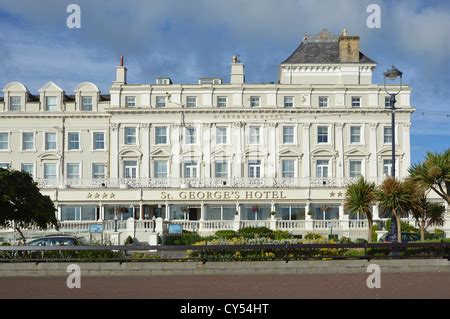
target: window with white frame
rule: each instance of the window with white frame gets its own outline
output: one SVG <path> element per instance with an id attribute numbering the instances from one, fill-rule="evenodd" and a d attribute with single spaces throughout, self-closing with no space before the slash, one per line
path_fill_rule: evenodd
<path id="1" fill-rule="evenodd" d="M 216 127 L 216 144 L 227 144 L 227 127 Z"/>
<path id="2" fill-rule="evenodd" d="M 261 142 L 261 138 L 260 134 L 261 130 L 261 127 L 257 126 L 250 126 L 249 129 L 249 144 L 260 144 Z"/>
<path id="3" fill-rule="evenodd" d="M 353 96 L 351 99 L 351 105 L 353 108 L 357 108 L 361 107 L 361 97 Z"/>
<path id="4" fill-rule="evenodd" d="M 138 177 L 137 172 L 137 161 L 135 161 L 131 160 L 133 161 L 123 161 L 123 177 L 126 178 L 133 178 L 133 179 Z"/>
<path id="5" fill-rule="evenodd" d="M 124 144 L 127 145 L 136 145 L 137 143 L 137 128 L 135 127 L 125 127 L 124 130 Z"/>
<path id="6" fill-rule="evenodd" d="M 166 97 L 164 96 L 156 96 L 156 107 L 158 108 L 162 108 L 166 107 Z"/>
<path id="7" fill-rule="evenodd" d="M 9 150 L 9 133 L 7 132 L 0 132 L 0 150 Z"/>
<path id="8" fill-rule="evenodd" d="M 46 132 L 45 135 L 45 150 L 56 150 L 57 148 L 57 137 L 56 132 Z"/>
<path id="9" fill-rule="evenodd" d="M 67 179 L 78 179 L 81 177 L 80 164 L 81 163 L 67 163 L 67 171 L 66 173 Z"/>
<path id="10" fill-rule="evenodd" d="M 196 107 L 197 105 L 197 97 L 195 96 L 187 96 L 186 99 L 186 107 Z"/>
<path id="11" fill-rule="evenodd" d="M 45 99 L 45 110 L 48 111 L 57 111 L 57 97 L 55 96 L 47 96 Z"/>
<path id="12" fill-rule="evenodd" d="M 223 160 L 217 160 L 219 161 L 215 161 L 215 177 L 218 178 L 227 178 L 228 176 L 228 165 L 227 161 Z"/>
<path id="13" fill-rule="evenodd" d="M 83 96 L 81 97 L 82 103 L 81 102 L 82 107 L 81 110 L 84 111 L 92 111 L 93 109 L 93 100 L 92 96 Z"/>
<path id="14" fill-rule="evenodd" d="M 32 132 L 22 132 L 22 150 L 33 150 L 35 149 L 34 140 L 34 133 Z"/>
<path id="15" fill-rule="evenodd" d="M 282 177 L 285 178 L 291 178 L 295 177 L 295 161 L 290 159 L 286 159 L 288 160 L 282 160 Z"/>
<path id="16" fill-rule="evenodd" d="M 362 175 L 362 161 L 360 160 L 350 160 L 349 163 L 349 176 L 353 178 L 358 177 Z"/>
<path id="17" fill-rule="evenodd" d="M 197 178 L 197 172 L 198 168 L 197 161 L 191 160 L 193 161 L 188 161 L 184 162 L 184 177 L 187 178 Z"/>
<path id="18" fill-rule="evenodd" d="M 34 174 L 34 164 L 32 163 L 21 163 L 21 171 L 24 172 L 25 172 L 31 175 L 32 177 Z"/>
<path id="19" fill-rule="evenodd" d="M 284 99 L 284 107 L 286 108 L 290 108 L 294 106 L 294 97 L 292 96 L 285 96 Z"/>
<path id="20" fill-rule="evenodd" d="M 21 109 L 21 97 L 13 96 L 14 97 L 10 97 L 9 102 L 9 110 L 12 111 L 20 111 Z"/>
<path id="21" fill-rule="evenodd" d="M 156 127 L 155 130 L 155 144 L 167 144 L 167 127 L 163 126 L 161 127 Z"/>
<path id="22" fill-rule="evenodd" d="M 10 165 L 11 164 L 7 163 L 0 162 L 0 168 L 3 169 L 9 169 Z"/>
<path id="23" fill-rule="evenodd" d="M 126 96 L 125 99 L 125 106 L 131 108 L 137 107 L 136 106 L 136 97 L 134 96 Z"/>
<path id="24" fill-rule="evenodd" d="M 383 139 L 385 144 L 391 144 L 393 140 L 392 135 L 392 128 L 391 126 L 387 126 L 383 128 Z"/>
<path id="25" fill-rule="evenodd" d="M 80 148 L 80 133 L 78 132 L 68 132 L 68 150 L 79 150 Z"/>
<path id="26" fill-rule="evenodd" d="M 283 126 L 283 144 L 293 144 L 294 142 L 294 126 Z"/>
<path id="27" fill-rule="evenodd" d="M 218 96 L 217 99 L 217 107 L 227 107 L 227 97 L 223 96 Z"/>
<path id="28" fill-rule="evenodd" d="M 259 160 L 249 160 L 248 165 L 248 177 L 251 178 L 260 178 L 261 176 L 261 161 Z"/>
<path id="29" fill-rule="evenodd" d="M 102 163 L 93 163 L 92 166 L 92 178 L 97 179 L 102 179 L 106 177 L 106 165 Z"/>
<path id="30" fill-rule="evenodd" d="M 327 96 L 319 96 L 319 107 L 324 108 L 325 108 L 329 106 L 328 101 L 329 103 L 329 97 Z"/>
<path id="31" fill-rule="evenodd" d="M 329 126 L 318 126 L 317 129 L 317 142 L 320 144 L 324 144 L 329 142 L 328 133 Z"/>
<path id="32" fill-rule="evenodd" d="M 390 101 L 390 96 L 385 96 L 384 100 L 384 104 L 385 108 L 391 108 Z"/>
<path id="33" fill-rule="evenodd" d="M 329 160 L 317 160 L 316 165 L 316 177 L 319 178 L 327 178 L 329 175 Z"/>
<path id="34" fill-rule="evenodd" d="M 96 150 L 104 150 L 105 148 L 105 132 L 94 132 L 93 135 L 93 149 Z"/>
<path id="35" fill-rule="evenodd" d="M 44 163 L 44 179 L 48 179 L 52 180 L 57 179 L 57 164 L 53 163 Z"/>
<path id="36" fill-rule="evenodd" d="M 351 126 L 350 129 L 350 143 L 355 144 L 360 144 L 361 142 L 361 127 L 359 126 Z"/>
<path id="37" fill-rule="evenodd" d="M 186 144 L 196 144 L 197 138 L 197 132 L 195 127 L 187 127 L 185 133 L 186 131 L 186 140 L 185 138 Z"/>
<path id="38" fill-rule="evenodd" d="M 251 96 L 250 99 L 250 107 L 259 107 L 260 105 L 260 96 Z"/>
<path id="39" fill-rule="evenodd" d="M 392 160 L 390 159 L 384 159 L 383 162 L 383 176 L 387 177 L 392 175 Z"/>
<path id="40" fill-rule="evenodd" d="M 166 178 L 168 177 L 167 162 L 168 161 L 161 160 L 157 160 L 155 161 L 154 162 L 154 177 L 157 178 Z"/>

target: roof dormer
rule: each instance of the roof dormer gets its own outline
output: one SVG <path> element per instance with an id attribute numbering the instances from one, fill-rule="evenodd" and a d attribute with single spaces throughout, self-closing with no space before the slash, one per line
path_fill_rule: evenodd
<path id="1" fill-rule="evenodd" d="M 29 93 L 28 89 L 21 83 L 17 82 L 11 82 L 6 84 L 3 90 L 4 95 L 5 111 L 25 111 L 26 103 L 28 99 Z"/>
<path id="2" fill-rule="evenodd" d="M 98 88 L 94 83 L 88 82 L 82 82 L 76 87 L 75 92 L 75 96 L 76 110 L 89 112 L 90 111 L 96 111 L 100 94 L 100 90 Z"/>
<path id="3" fill-rule="evenodd" d="M 55 82 L 50 81 L 39 89 L 40 99 L 40 110 L 45 111 L 54 112 L 59 111 L 63 111 L 64 94 L 64 90 L 54 83 Z"/>

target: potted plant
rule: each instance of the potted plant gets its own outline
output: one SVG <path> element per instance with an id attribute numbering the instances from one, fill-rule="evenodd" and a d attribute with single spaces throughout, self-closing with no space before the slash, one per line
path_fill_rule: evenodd
<path id="1" fill-rule="evenodd" d="M 179 209 L 184 213 L 189 213 L 190 209 L 189 206 L 183 206 Z"/>
<path id="2" fill-rule="evenodd" d="M 260 210 L 260 206 L 259 205 L 255 205 L 251 207 L 251 211 L 256 213 L 257 212 Z"/>

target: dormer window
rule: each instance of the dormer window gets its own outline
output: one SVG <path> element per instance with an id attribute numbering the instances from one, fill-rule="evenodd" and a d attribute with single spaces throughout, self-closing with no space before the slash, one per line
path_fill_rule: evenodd
<path id="1" fill-rule="evenodd" d="M 90 96 L 83 96 L 82 99 L 82 111 L 92 111 L 93 105 L 93 98 Z"/>
<path id="2" fill-rule="evenodd" d="M 15 97 L 10 97 L 10 101 L 9 108 L 10 111 L 20 111 L 21 109 L 21 97 L 19 97 L 13 96 Z"/>
<path id="3" fill-rule="evenodd" d="M 125 103 L 126 107 L 130 107 L 131 108 L 136 107 L 136 97 L 132 96 L 126 96 L 125 101 Z"/>
<path id="4" fill-rule="evenodd" d="M 55 96 L 47 96 L 45 100 L 45 110 L 48 111 L 57 111 L 57 97 Z"/>

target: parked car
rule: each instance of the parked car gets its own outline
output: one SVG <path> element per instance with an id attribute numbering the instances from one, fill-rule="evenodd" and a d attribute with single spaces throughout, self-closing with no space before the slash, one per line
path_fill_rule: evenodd
<path id="1" fill-rule="evenodd" d="M 402 243 L 404 243 L 418 241 L 420 240 L 420 236 L 418 234 L 409 232 L 402 232 L 401 237 L 402 235 L 401 239 Z M 387 243 L 392 242 L 391 235 L 392 234 L 386 233 L 379 239 L 379 242 L 382 242 Z"/>
<path id="2" fill-rule="evenodd" d="M 85 245 L 87 244 L 84 238 L 62 235 L 57 235 L 51 236 L 52 235 L 34 239 L 28 242 L 27 245 L 32 246 L 64 246 L 81 245 Z"/>

